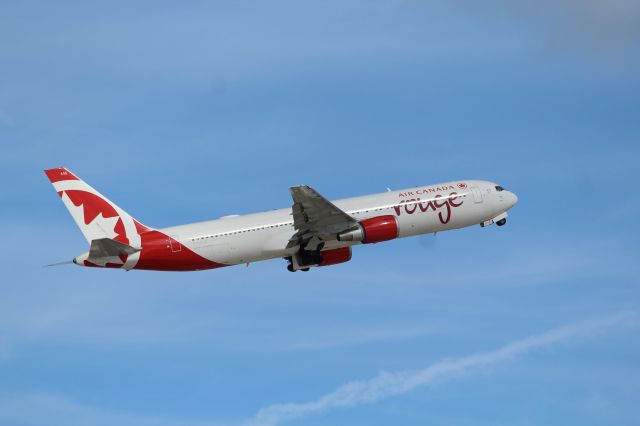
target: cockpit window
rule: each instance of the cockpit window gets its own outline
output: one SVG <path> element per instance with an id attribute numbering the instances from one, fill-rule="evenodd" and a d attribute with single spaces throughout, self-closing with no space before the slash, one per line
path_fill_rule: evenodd
<path id="1" fill-rule="evenodd" d="M 499 192 L 504 190 L 504 188 L 503 187 L 498 185 L 499 186 L 495 186 L 496 191 L 498 191 Z"/>

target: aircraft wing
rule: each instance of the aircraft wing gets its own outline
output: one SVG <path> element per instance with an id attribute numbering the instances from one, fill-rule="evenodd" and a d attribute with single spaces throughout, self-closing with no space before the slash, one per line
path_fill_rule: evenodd
<path id="1" fill-rule="evenodd" d="M 357 225 L 357 221 L 352 217 L 337 207 L 312 188 L 306 185 L 290 187 L 290 191 L 293 199 L 292 212 L 296 232 L 291 238 L 288 245 L 290 247 L 301 244 L 306 245 L 309 241 L 315 237 L 317 242 L 336 239 L 336 235 Z"/>

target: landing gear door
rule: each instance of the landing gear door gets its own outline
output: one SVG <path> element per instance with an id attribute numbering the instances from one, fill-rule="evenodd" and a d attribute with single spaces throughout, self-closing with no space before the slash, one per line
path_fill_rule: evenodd
<path id="1" fill-rule="evenodd" d="M 472 192 L 474 201 L 474 203 L 482 203 L 483 201 L 482 194 L 479 188 L 477 187 L 471 187 Z"/>

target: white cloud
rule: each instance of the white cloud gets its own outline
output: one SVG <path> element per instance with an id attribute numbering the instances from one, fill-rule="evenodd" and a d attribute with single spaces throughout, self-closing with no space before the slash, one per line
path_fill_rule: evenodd
<path id="1" fill-rule="evenodd" d="M 589 337 L 612 329 L 639 325 L 636 312 L 624 312 L 593 320 L 562 326 L 543 333 L 512 342 L 492 351 L 481 352 L 458 358 L 444 359 L 418 371 L 382 372 L 367 380 L 349 382 L 340 386 L 333 391 L 310 402 L 277 404 L 260 409 L 254 417 L 241 423 L 248 426 L 275 426 L 289 421 L 340 408 L 344 408 L 373 403 L 390 397 L 408 393 L 419 387 L 441 383 L 470 373 L 475 369 L 491 366 L 537 350 L 579 338 Z M 26 426 L 44 424 L 56 424 L 92 426 L 110 425 L 163 426 L 198 426 L 227 424 L 228 422 L 201 420 L 189 420 L 137 413 L 125 413 L 84 405 L 65 396 L 53 393 L 34 392 L 30 393 L 0 393 L 0 424 L 21 424 Z"/>
<path id="2" fill-rule="evenodd" d="M 603 318 L 559 327 L 542 334 L 528 337 L 505 345 L 493 351 L 481 352 L 459 358 L 445 359 L 418 371 L 383 372 L 367 380 L 349 382 L 340 386 L 333 391 L 313 401 L 302 403 L 288 403 L 272 405 L 259 410 L 253 419 L 246 422 L 247 425 L 262 426 L 274 426 L 292 420 L 301 418 L 339 408 L 351 407 L 371 403 L 394 396 L 408 393 L 419 387 L 436 384 L 469 373 L 473 369 L 484 367 L 506 361 L 529 352 L 580 337 L 586 337 L 613 328 L 637 323 L 637 317 L 635 313 L 626 312 Z"/>

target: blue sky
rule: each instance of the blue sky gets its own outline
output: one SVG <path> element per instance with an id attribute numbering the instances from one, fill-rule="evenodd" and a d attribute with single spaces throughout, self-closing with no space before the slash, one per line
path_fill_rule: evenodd
<path id="1" fill-rule="evenodd" d="M 0 425 L 371 425 L 532 425 L 536 424 L 633 425 L 640 423 L 640 348 L 637 167 L 640 156 L 640 7 L 632 1 L 501 1 L 379 1 L 171 2 L 109 2 L 105 3 L 4 1 L 0 6 L 0 161 L 5 177 L 0 216 L 5 243 L 0 250 Z M 86 243 L 41 170 L 65 165 L 147 225 L 158 227 L 287 206 L 291 184 L 310 184 L 331 199 L 458 179 L 490 179 L 519 194 L 507 227 L 474 228 L 357 248 L 352 262 L 307 273 L 288 274 L 284 260 L 185 274 L 91 270 L 68 266 L 41 268 L 45 264 L 68 259 L 86 250 Z"/>

